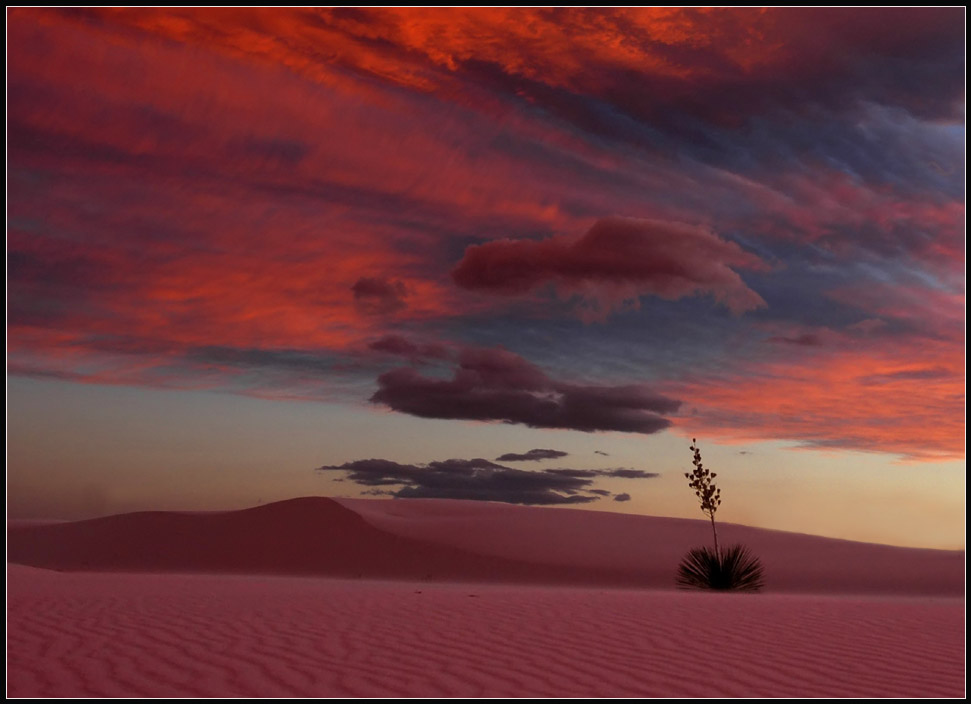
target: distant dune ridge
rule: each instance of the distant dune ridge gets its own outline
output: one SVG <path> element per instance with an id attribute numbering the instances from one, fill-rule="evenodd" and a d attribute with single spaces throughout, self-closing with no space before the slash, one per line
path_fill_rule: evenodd
<path id="1" fill-rule="evenodd" d="M 720 533 L 758 549 L 768 572 L 763 594 L 692 593 L 674 590 L 674 573 L 683 549 L 707 539 L 707 522 L 451 500 L 339 500 L 305 497 L 244 510 L 215 513 L 146 512 L 49 525 L 8 525 L 7 695 L 17 697 L 861 697 L 958 697 L 964 694 L 964 553 L 870 545 L 721 524 Z"/>
<path id="2" fill-rule="evenodd" d="M 641 516 L 573 509 L 526 507 L 486 502 L 447 500 L 378 500 L 307 497 L 236 511 L 212 513 L 141 512 L 76 522 L 8 528 L 8 562 L 60 570 L 289 574 L 371 578 L 517 582 L 673 588 L 676 565 L 687 548 L 707 542 L 706 521 Z M 767 569 L 767 592 L 858 593 L 964 595 L 964 552 L 889 547 L 725 524 L 719 527 L 726 540 L 744 542 L 761 556 Z"/>
<path id="3" fill-rule="evenodd" d="M 310 497 L 283 501 L 244 510 L 208 513 L 142 512 L 68 523 L 10 528 L 8 532 L 8 561 L 31 566 L 70 571 L 172 572 L 305 575 L 382 579 L 633 584 L 636 577 L 613 569 L 605 574 L 589 568 L 510 559 L 475 553 L 438 542 L 410 538 L 372 525 L 357 513 L 330 498 Z"/>

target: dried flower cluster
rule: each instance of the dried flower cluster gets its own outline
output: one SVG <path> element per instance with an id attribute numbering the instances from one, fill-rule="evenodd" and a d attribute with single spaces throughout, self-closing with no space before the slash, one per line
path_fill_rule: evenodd
<path id="1" fill-rule="evenodd" d="M 714 514 L 721 502 L 719 489 L 711 481 L 718 475 L 703 467 L 700 450 L 695 444 L 697 440 L 693 438 L 693 443 L 690 447 L 694 454 L 693 459 L 694 471 L 690 473 L 685 473 L 685 477 L 689 479 L 689 485 L 695 492 L 701 503 L 701 510 L 713 520 Z"/>

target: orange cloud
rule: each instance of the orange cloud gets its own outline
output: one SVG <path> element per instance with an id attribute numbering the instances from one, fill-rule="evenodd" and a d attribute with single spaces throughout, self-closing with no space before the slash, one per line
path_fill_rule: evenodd
<path id="1" fill-rule="evenodd" d="M 872 339 L 832 333 L 824 345 L 786 346 L 785 359 L 750 365 L 732 374 L 689 380 L 664 389 L 684 400 L 684 412 L 675 425 L 687 434 L 709 435 L 738 440 L 778 439 L 800 441 L 809 447 L 849 449 L 895 453 L 913 461 L 933 461 L 963 458 L 965 441 L 964 412 L 965 396 L 964 355 L 961 346 L 946 340 L 876 338 Z"/>

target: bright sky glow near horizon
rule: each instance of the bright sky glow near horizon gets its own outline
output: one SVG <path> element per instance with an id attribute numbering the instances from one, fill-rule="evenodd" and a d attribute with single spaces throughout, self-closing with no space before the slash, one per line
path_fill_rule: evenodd
<path id="1" fill-rule="evenodd" d="M 694 436 L 723 491 L 719 520 L 874 542 L 963 549 L 965 526 L 965 8 L 269 9 L 7 9 L 7 509 L 9 518 L 75 518 L 146 509 L 223 510 L 302 495 L 474 498 L 701 519 L 686 479 Z"/>

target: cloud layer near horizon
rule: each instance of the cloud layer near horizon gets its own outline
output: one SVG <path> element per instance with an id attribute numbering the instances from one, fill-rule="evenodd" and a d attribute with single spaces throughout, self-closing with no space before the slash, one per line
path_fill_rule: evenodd
<path id="1" fill-rule="evenodd" d="M 564 457 L 568 455 L 566 452 L 552 449 L 532 449 L 525 453 L 506 453 L 496 458 L 496 462 L 509 461 L 539 461 L 549 459 L 556 459 Z"/>
<path id="2" fill-rule="evenodd" d="M 964 453 L 964 10 L 955 8 L 10 8 L 8 19 L 8 373 L 89 383 L 228 391 L 264 397 L 365 403 L 367 397 L 414 416 L 512 422 L 541 427 L 654 432 L 670 426 L 730 438 L 795 440 L 808 446 L 887 452 L 914 459 L 961 458 Z M 520 360 L 491 375 L 463 349 L 501 349 Z M 529 381 L 522 389 L 498 380 L 514 370 Z"/>
<path id="3" fill-rule="evenodd" d="M 591 503 L 611 494 L 608 490 L 593 488 L 593 482 L 598 478 L 609 477 L 629 479 L 655 479 L 659 474 L 633 469 L 565 469 L 523 470 L 506 467 L 481 458 L 467 460 L 457 459 L 430 462 L 426 465 L 403 464 L 383 459 L 358 460 L 335 466 L 321 466 L 316 469 L 322 472 L 345 472 L 348 480 L 372 490 L 368 493 L 390 495 L 396 498 L 444 498 L 495 501 L 518 504 L 547 505 Z M 614 500 L 623 501 L 630 499 L 627 493 L 615 495 Z M 382 489 L 396 486 L 400 489 Z"/>

